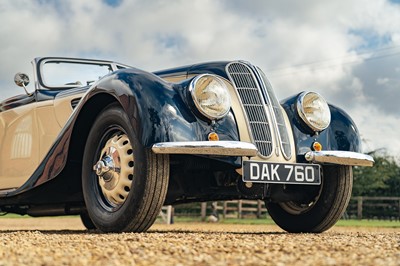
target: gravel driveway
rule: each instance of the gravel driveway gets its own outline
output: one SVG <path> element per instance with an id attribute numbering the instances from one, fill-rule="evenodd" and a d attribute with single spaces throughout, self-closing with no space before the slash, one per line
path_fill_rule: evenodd
<path id="1" fill-rule="evenodd" d="M 335 227 L 329 231 L 321 234 L 287 234 L 275 226 L 214 224 L 204 223 L 188 224 L 180 223 L 172 225 L 156 224 L 146 233 L 103 234 L 85 231 L 78 218 L 38 218 L 16 219 L 6 218 L 0 220 L 0 265 L 198 265 L 318 265 L 400 265 L 400 229 L 354 228 Z"/>

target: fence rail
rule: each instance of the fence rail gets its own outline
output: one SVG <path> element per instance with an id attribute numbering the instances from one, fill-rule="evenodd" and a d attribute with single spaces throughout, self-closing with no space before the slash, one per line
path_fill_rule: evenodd
<path id="1" fill-rule="evenodd" d="M 216 214 L 223 218 L 236 218 L 240 219 L 245 218 L 265 218 L 268 214 L 264 201 L 260 200 L 236 200 L 232 201 L 221 201 L 212 203 L 208 202 L 179 205 L 171 209 L 174 216 L 199 217 L 204 221 L 211 215 Z M 353 197 L 350 201 L 349 205 L 343 218 L 369 219 L 392 220 L 400 220 L 400 197 Z"/>
<path id="2" fill-rule="evenodd" d="M 360 196 L 352 198 L 346 212 L 347 216 L 351 218 L 355 217 L 358 219 L 379 219 L 400 220 L 400 197 L 375 197 Z"/>
<path id="3" fill-rule="evenodd" d="M 263 214 L 267 214 L 267 210 L 265 207 L 265 203 L 260 200 L 237 200 L 235 201 L 229 201 L 217 202 L 215 210 L 220 214 L 222 211 L 222 216 L 225 220 L 225 218 L 236 218 L 241 219 L 245 217 L 250 217 L 261 218 Z M 202 220 L 206 220 L 207 208 L 207 203 L 201 203 L 201 216 Z M 212 204 L 210 209 L 213 209 Z"/>

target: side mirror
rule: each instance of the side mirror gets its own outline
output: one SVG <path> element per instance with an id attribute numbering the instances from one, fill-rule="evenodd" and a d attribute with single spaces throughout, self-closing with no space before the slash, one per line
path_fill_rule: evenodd
<path id="1" fill-rule="evenodd" d="M 17 86 L 23 87 L 27 95 L 32 95 L 27 91 L 26 87 L 29 83 L 30 81 L 28 75 L 27 75 L 23 73 L 16 73 L 14 77 L 14 81 Z"/>
<path id="2" fill-rule="evenodd" d="M 14 80 L 15 84 L 21 87 L 24 87 L 28 85 L 30 81 L 28 75 L 27 75 L 23 73 L 17 73 L 16 75 L 15 73 Z"/>

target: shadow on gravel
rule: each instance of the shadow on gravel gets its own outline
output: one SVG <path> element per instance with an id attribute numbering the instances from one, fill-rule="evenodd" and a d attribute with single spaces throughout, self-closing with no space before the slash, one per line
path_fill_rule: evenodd
<path id="1" fill-rule="evenodd" d="M 27 233 L 38 232 L 44 234 L 56 234 L 60 235 L 61 234 L 96 234 L 96 233 L 96 231 L 80 230 L 36 230 L 29 230 L 25 229 L 21 230 L 14 229 L 12 230 L 0 230 L 0 234 L 22 233 Z M 98 232 L 97 234 L 101 234 L 101 232 Z"/>
<path id="2" fill-rule="evenodd" d="M 169 230 L 171 231 L 163 230 L 155 230 L 139 233 L 130 232 L 118 233 L 106 233 L 96 230 L 29 230 L 23 229 L 25 230 L 0 230 L 0 234 L 28 233 L 37 232 L 47 235 L 70 235 L 74 234 L 83 235 L 94 235 L 129 234 L 151 235 L 156 234 L 173 234 L 177 235 L 198 234 L 212 235 L 221 234 L 246 235 L 285 235 L 290 233 L 284 232 L 243 232 L 221 231 L 212 231 L 206 230 L 208 231 L 194 230 Z"/>
<path id="3" fill-rule="evenodd" d="M 269 232 L 271 231 L 265 232 L 242 232 L 222 231 L 212 231 L 206 230 L 208 231 L 194 230 L 173 230 L 169 231 L 161 230 L 154 230 L 152 231 L 146 232 L 146 234 L 153 234 L 151 233 L 160 234 L 164 234 L 164 233 L 168 234 L 172 233 L 177 234 L 193 234 L 197 233 L 206 234 L 224 234 L 243 235 L 280 235 L 289 234 L 286 232 Z"/>

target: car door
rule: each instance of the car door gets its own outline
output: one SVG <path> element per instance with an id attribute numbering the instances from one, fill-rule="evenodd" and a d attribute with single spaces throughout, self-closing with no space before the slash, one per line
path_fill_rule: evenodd
<path id="1" fill-rule="evenodd" d="M 31 175 L 38 165 L 39 157 L 39 141 L 38 128 L 36 122 L 36 116 L 34 96 L 23 95 L 5 101 L 1 104 L 0 113 L 0 175 L 0 189 L 5 189 L 16 188 L 22 185 Z"/>

